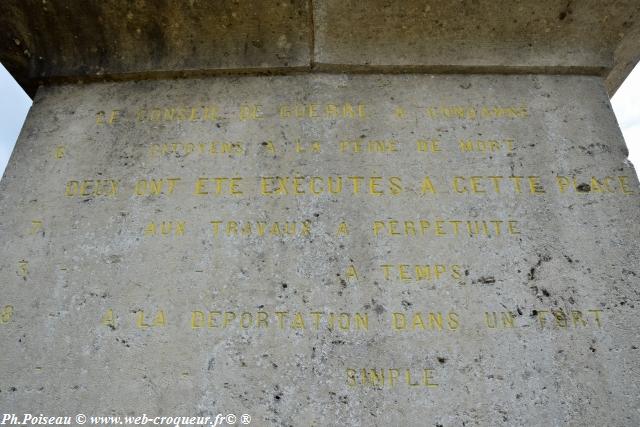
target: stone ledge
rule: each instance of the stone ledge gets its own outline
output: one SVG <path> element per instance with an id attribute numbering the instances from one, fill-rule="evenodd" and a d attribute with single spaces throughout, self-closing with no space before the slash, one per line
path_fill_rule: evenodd
<path id="1" fill-rule="evenodd" d="M 10 0 L 0 2 L 0 60 L 27 92 L 33 94 L 38 84 L 58 78 L 98 77 L 102 75 L 131 75 L 171 73 L 186 70 L 265 70 L 308 65 L 310 61 L 310 16 L 308 0 L 263 0 L 256 2 L 229 0 L 216 1 L 140 2 L 67 0 L 32 1 Z"/>
<path id="2" fill-rule="evenodd" d="M 605 77 L 608 90 L 612 94 L 637 62 L 640 56 L 639 3 L 632 0 L 603 3 L 596 0 L 586 0 L 575 3 L 557 0 L 456 2 L 371 0 L 365 1 L 307 0 L 243 2 L 230 0 L 217 1 L 215 9 L 203 1 L 159 3 L 134 3 L 50 0 L 46 2 L 7 0 L 0 4 L 0 60 L 29 94 L 33 95 L 38 85 L 58 82 L 186 77 L 225 74 L 283 74 L 304 72 L 457 73 L 521 74 L 526 73 L 599 75 Z"/>

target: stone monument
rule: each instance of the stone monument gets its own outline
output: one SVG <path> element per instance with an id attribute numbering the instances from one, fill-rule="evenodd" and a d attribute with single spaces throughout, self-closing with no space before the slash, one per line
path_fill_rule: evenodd
<path id="1" fill-rule="evenodd" d="M 0 405 L 3 424 L 56 420 L 76 425 L 97 423 L 207 425 L 626 425 L 640 425 L 640 187 L 608 99 L 640 57 L 640 4 L 636 1 L 348 1 L 328 0 L 112 1 L 10 0 L 0 3 L 0 60 L 35 100 L 0 185 L 0 339 Z"/>

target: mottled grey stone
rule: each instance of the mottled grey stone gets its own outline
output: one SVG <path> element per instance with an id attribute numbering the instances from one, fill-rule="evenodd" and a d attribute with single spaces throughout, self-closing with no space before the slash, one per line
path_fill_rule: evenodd
<path id="1" fill-rule="evenodd" d="M 633 1 L 604 4 L 596 0 L 570 2 L 554 0 L 530 1 L 395 2 L 386 0 L 360 1 L 326 0 L 314 1 L 315 45 L 314 59 L 317 64 L 341 64 L 355 68 L 400 69 L 407 66 L 431 71 L 464 70 L 473 69 L 498 72 L 571 72 L 606 73 L 613 65 L 615 48 L 626 35 L 631 24 L 637 20 L 640 5 Z M 631 47 L 634 40 L 636 36 L 628 38 Z"/>
<path id="2" fill-rule="evenodd" d="M 233 1 L 164 1 L 6 0 L 0 3 L 0 60 L 31 96 L 39 85 L 63 82 L 140 79 L 257 73 L 290 74 L 311 70 L 330 72 L 358 72 L 501 73 L 581 74 L 605 76 L 607 88 L 611 96 L 640 58 L 638 20 L 640 5 L 636 0 L 605 2 L 594 0 L 484 1 L 290 0 Z"/>
<path id="3" fill-rule="evenodd" d="M 72 80 L 98 78 L 142 78 L 167 75 L 176 76 L 183 74 L 191 75 L 210 72 L 255 72 L 308 67 L 310 62 L 310 14 L 307 0 L 269 0 L 251 1 L 221 0 L 159 1 L 35 0 L 19 1 L 9 0 L 0 3 L 0 26 L 3 36 L 0 42 L 0 59 L 28 93 L 33 94 L 39 83 L 57 79 Z"/>
<path id="4" fill-rule="evenodd" d="M 0 406 L 5 412 L 63 415 L 180 415 L 251 414 L 256 425 L 638 425 L 638 290 L 640 270 L 640 189 L 601 78 L 584 76 L 372 75 L 322 74 L 272 77 L 237 77 L 53 86 L 40 89 L 0 185 L 1 369 Z M 310 223 L 310 234 L 259 237 L 255 231 L 256 221 Z M 452 221 L 503 221 L 500 235 L 454 235 Z M 192 327 L 192 312 L 231 311 L 237 315 L 228 328 Z M 351 385 L 348 370 L 385 369 L 385 386 Z M 401 263 L 415 279 L 414 265 L 446 266 L 440 279 L 406 280 L 397 277 Z M 290 177 L 287 195 L 260 194 L 259 177 Z M 215 238 L 211 221 L 252 222 L 252 235 L 227 236 L 224 224 Z M 340 152 L 340 142 L 385 141 L 388 152 Z M 233 196 L 228 181 L 220 181 L 225 194 L 214 195 L 216 182 L 195 186 L 200 177 L 242 177 Z M 321 117 L 279 117 L 279 107 L 306 104 Z M 184 221 L 184 232 L 150 235 L 149 223 Z M 416 312 L 423 313 L 425 329 L 395 331 L 392 321 L 404 315 L 411 326 Z M 243 313 L 267 312 L 269 327 L 242 327 Z M 328 313 L 351 313 L 350 330 L 327 327 Z M 405 221 L 430 221 L 425 236 L 404 237 Z M 100 194 L 77 195 L 82 180 L 101 180 Z M 435 387 L 406 385 L 405 368 L 417 382 L 426 368 Z M 149 187 L 136 182 L 163 178 L 163 195 L 148 195 Z M 326 193 L 328 177 L 345 179 L 342 193 Z M 493 152 L 462 152 L 459 139 L 472 140 L 471 147 L 495 147 Z M 295 152 L 298 140 L 308 150 L 310 141 L 320 141 L 321 153 Z M 212 141 L 234 143 L 227 153 L 210 153 Z M 354 328 L 355 312 L 368 315 L 368 330 Z M 295 312 L 304 313 L 305 329 L 292 328 Z M 513 313 L 513 328 L 504 328 L 501 313 Z M 164 310 L 165 326 L 152 326 L 158 310 Z M 417 151 L 418 139 L 430 150 L 437 139 L 440 151 Z M 284 328 L 278 327 L 277 311 L 289 312 Z M 442 331 L 427 315 L 443 313 Z M 427 175 L 438 193 L 422 192 Z M 353 177 L 362 176 L 359 194 L 353 195 Z M 323 312 L 318 330 L 313 327 L 313 312 Z M 348 223 L 349 235 L 336 235 L 341 222 Z M 460 185 L 477 193 L 456 193 L 454 177 Z M 298 195 L 294 195 L 293 177 L 302 177 Z M 153 108 L 162 108 L 162 120 L 153 121 Z M 349 117 L 332 117 L 334 104 Z M 117 194 L 111 195 L 110 180 L 118 180 Z M 374 236 L 375 221 L 383 221 L 380 235 Z M 358 278 L 348 277 L 349 266 L 356 266 Z M 323 190 L 313 195 L 313 176 Z M 513 234 L 506 230 L 508 220 L 516 221 Z M 388 380 L 397 372 L 399 381 L 392 388 Z M 518 193 L 513 176 L 523 176 Z M 393 266 L 385 280 L 383 264 Z M 146 327 L 135 322 L 143 312 Z"/>

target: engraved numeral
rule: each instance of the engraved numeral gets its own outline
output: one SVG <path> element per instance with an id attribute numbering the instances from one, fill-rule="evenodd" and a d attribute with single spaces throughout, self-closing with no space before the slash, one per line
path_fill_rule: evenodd
<path id="1" fill-rule="evenodd" d="M 28 274 L 28 261 L 26 261 L 22 260 L 18 262 L 18 272 L 17 272 L 20 277 L 26 278 Z"/>
<path id="2" fill-rule="evenodd" d="M 31 223 L 30 235 L 34 235 L 43 229 L 43 221 L 39 220 L 32 220 Z"/>

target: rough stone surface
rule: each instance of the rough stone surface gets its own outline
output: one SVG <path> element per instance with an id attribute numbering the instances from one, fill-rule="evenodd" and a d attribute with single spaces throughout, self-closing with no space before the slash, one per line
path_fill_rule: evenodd
<path id="1" fill-rule="evenodd" d="M 40 84 L 49 84 L 54 81 L 145 79 L 235 73 L 296 73 L 302 70 L 400 72 L 414 71 L 444 73 L 471 72 L 611 75 L 607 82 L 610 96 L 637 62 L 640 55 L 638 36 L 639 3 L 635 0 L 604 2 L 598 0 L 476 1 L 301 0 L 221 1 L 145 1 L 25 0 L 0 1 L 0 60 L 31 96 Z"/>
<path id="2" fill-rule="evenodd" d="M 82 0 L 18 1 L 0 2 L 1 61 L 29 93 L 33 93 L 39 82 L 55 78 L 72 78 L 126 75 L 137 78 L 141 75 L 212 71 L 261 71 L 287 68 L 308 67 L 310 60 L 310 18 L 307 0 L 215 1 L 86 1 Z"/>
<path id="3" fill-rule="evenodd" d="M 360 1 L 328 0 L 314 2 L 315 42 L 315 61 L 319 64 L 342 64 L 354 66 L 389 67 L 409 66 L 448 69 L 458 67 L 474 67 L 494 69 L 576 69 L 607 70 L 613 66 L 613 51 L 632 22 L 637 19 L 640 6 L 636 1 L 610 3 L 604 8 L 602 2 L 595 0 L 571 2 L 553 0 L 504 2 L 486 1 L 439 2 L 391 2 L 386 0 Z"/>
<path id="4" fill-rule="evenodd" d="M 0 185 L 1 371 L 0 406 L 5 412 L 63 415 L 180 415 L 251 414 L 255 425 L 638 425 L 638 380 L 640 253 L 640 190 L 601 78 L 580 76 L 328 75 L 219 78 L 55 86 L 40 89 Z M 512 234 L 504 222 L 499 236 L 489 222 L 489 233 L 470 237 L 463 225 L 456 236 L 451 221 L 515 221 Z M 309 234 L 272 236 L 273 222 L 310 222 Z M 235 312 L 225 329 L 223 315 L 214 318 L 218 328 L 201 327 L 197 312 Z M 385 386 L 362 385 L 361 369 L 385 369 Z M 279 117 L 279 107 L 310 103 L 306 118 Z M 416 280 L 414 265 L 445 267 L 440 278 Z M 258 177 L 289 177 L 287 194 L 274 194 L 278 180 L 269 180 L 262 195 Z M 329 313 L 350 313 L 350 328 L 328 327 Z M 228 220 L 252 225 L 251 234 L 226 235 Z M 434 387 L 406 385 L 405 368 L 418 383 L 427 368 Z M 220 180 L 220 196 L 215 181 L 195 185 L 202 178 L 240 178 L 232 196 L 228 180 Z M 150 187 L 137 181 L 163 179 L 162 195 L 149 195 Z M 328 177 L 343 177 L 343 192 L 327 193 Z M 117 194 L 109 195 L 110 181 L 95 195 L 96 180 L 118 180 Z M 210 152 L 214 141 L 235 143 L 230 153 Z M 460 139 L 494 150 L 462 152 Z M 389 152 L 368 152 L 369 141 L 383 141 Z M 368 329 L 356 328 L 355 312 L 368 316 Z M 406 315 L 408 330 L 396 330 L 392 319 Z M 405 236 L 405 221 L 415 221 L 418 236 Z M 202 121 L 204 107 L 217 106 L 217 116 Z M 70 181 L 94 180 L 84 194 Z M 260 311 L 268 314 L 268 326 L 255 326 Z M 255 231 L 258 220 L 270 224 L 263 237 Z M 513 327 L 505 327 L 501 313 L 513 313 Z M 304 314 L 304 328 L 294 323 L 296 311 Z M 289 312 L 281 329 L 275 312 Z M 340 222 L 348 224 L 348 235 L 338 235 Z M 363 177 L 356 195 L 351 177 Z M 164 221 L 175 225 L 163 235 L 160 223 Z M 321 153 L 310 152 L 312 140 L 320 143 Z M 435 193 L 425 190 L 425 177 L 430 177 Z M 215 237 L 211 221 L 224 221 Z M 322 312 L 317 330 L 311 312 Z M 374 236 L 375 221 L 383 221 L 379 236 Z M 352 385 L 349 368 L 356 370 L 358 382 Z M 430 221 L 423 237 L 419 220 Z M 168 178 L 180 179 L 171 193 Z M 442 331 L 437 324 L 437 312 L 443 314 Z M 389 384 L 391 374 L 398 373 L 397 384 Z M 385 279 L 383 264 L 393 266 Z M 424 328 L 414 313 L 423 313 Z M 429 151 L 417 151 L 417 140 Z M 522 177 L 518 192 L 514 176 Z"/>
<path id="5" fill-rule="evenodd" d="M 637 48 L 640 37 L 640 21 L 634 21 L 628 23 L 624 39 L 618 45 L 614 53 L 614 67 L 608 74 L 605 82 L 608 93 L 612 97 L 627 77 L 632 71 L 640 59 L 640 52 Z"/>

